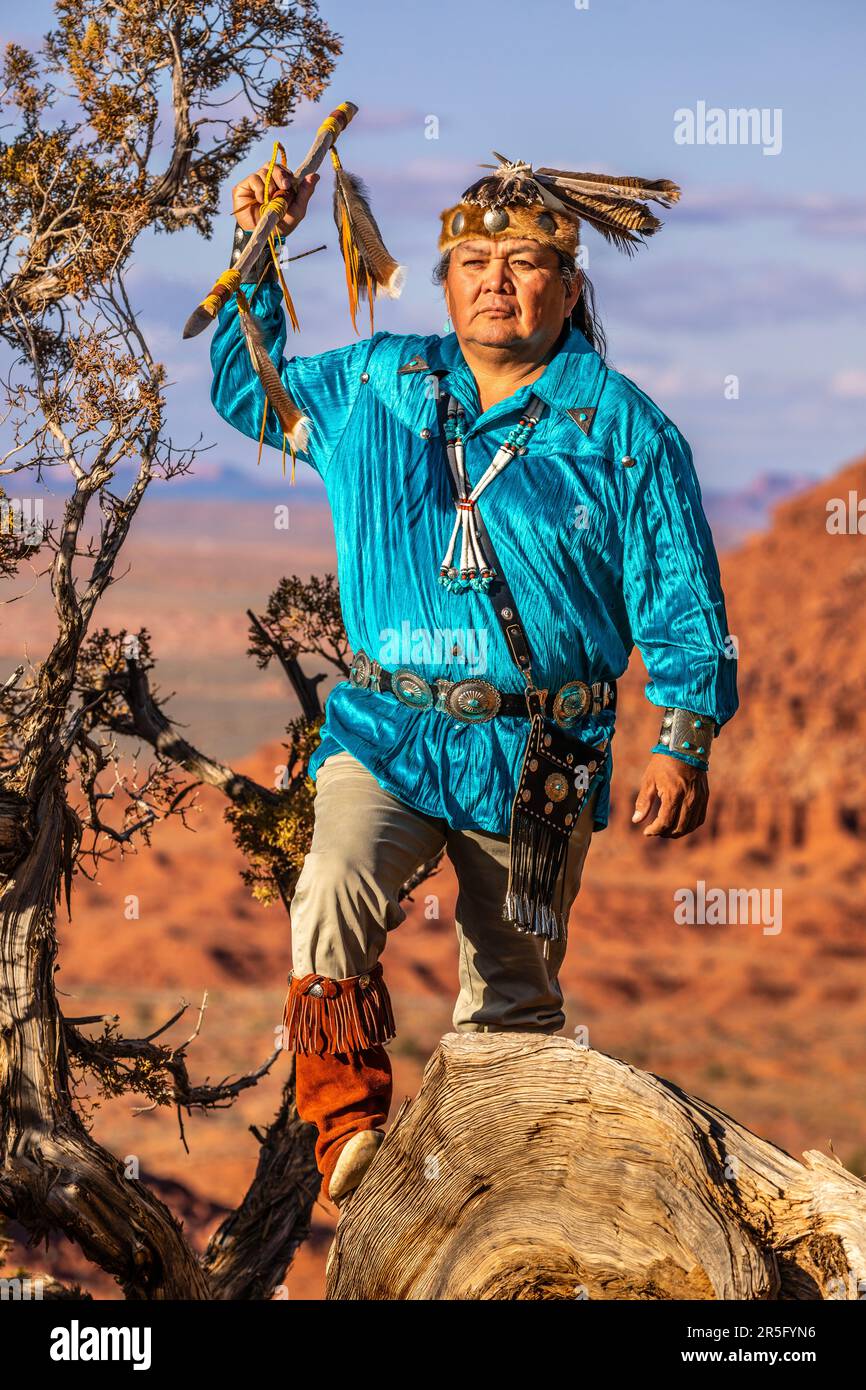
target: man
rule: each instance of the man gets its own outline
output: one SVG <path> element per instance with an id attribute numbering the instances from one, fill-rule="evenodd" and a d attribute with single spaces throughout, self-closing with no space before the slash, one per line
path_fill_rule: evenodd
<path id="1" fill-rule="evenodd" d="M 376 1153 L 393 1095 L 387 1043 L 396 1033 L 380 958 L 387 932 L 405 918 L 397 893 L 411 872 L 445 845 L 458 877 L 459 994 L 453 1016 L 454 1029 L 556 1032 L 565 1024 L 558 975 L 566 947 L 566 923 L 592 833 L 607 823 L 616 683 L 636 643 L 649 670 L 648 699 L 664 711 L 632 817 L 649 836 L 678 837 L 697 829 L 706 815 L 710 740 L 738 707 L 717 561 L 688 444 L 670 419 L 629 380 L 606 365 L 587 281 L 575 264 L 581 217 L 623 247 L 660 225 L 640 200 L 676 201 L 676 185 L 532 169 L 501 163 L 442 214 L 438 276 L 454 331 L 444 336 L 377 333 L 319 356 L 284 358 L 286 330 L 280 286 L 267 272 L 251 304 L 285 389 L 309 423 L 303 457 L 323 478 L 333 516 L 343 617 L 354 655 L 351 679 L 334 687 L 310 772 L 316 781 L 315 832 L 292 902 L 292 971 L 285 1015 L 286 1045 L 295 1050 L 298 1112 L 318 1127 L 316 1154 L 326 1194 L 341 1206 L 354 1190 Z M 234 302 L 221 309 L 212 348 L 213 402 L 222 417 L 257 439 L 265 397 L 246 351 Z M 256 222 L 264 194 L 263 169 L 235 187 L 236 254 Z M 303 217 L 318 176 L 298 186 L 277 167 L 273 184 L 292 198 L 280 233 L 290 234 Z M 264 439 L 279 448 L 283 432 L 269 410 Z"/>

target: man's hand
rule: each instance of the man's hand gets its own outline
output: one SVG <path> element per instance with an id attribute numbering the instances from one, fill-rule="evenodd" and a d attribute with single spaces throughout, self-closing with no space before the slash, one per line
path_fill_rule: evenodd
<path id="1" fill-rule="evenodd" d="M 287 196 L 289 204 L 288 212 L 276 227 L 281 236 L 286 236 L 293 231 L 305 215 L 310 198 L 319 178 L 317 173 L 307 174 L 299 185 L 290 171 L 276 164 L 271 174 L 269 193 L 272 197 L 278 194 Z M 256 173 L 250 175 L 234 187 L 232 196 L 234 213 L 241 228 L 251 232 L 258 222 L 264 200 L 267 165 L 263 165 Z"/>
<path id="2" fill-rule="evenodd" d="M 657 815 L 643 831 L 644 836 L 680 837 L 698 828 L 705 818 L 709 795 L 707 772 L 663 753 L 657 753 L 652 756 L 643 777 L 635 805 L 633 824 L 646 819 L 657 798 L 660 804 Z"/>

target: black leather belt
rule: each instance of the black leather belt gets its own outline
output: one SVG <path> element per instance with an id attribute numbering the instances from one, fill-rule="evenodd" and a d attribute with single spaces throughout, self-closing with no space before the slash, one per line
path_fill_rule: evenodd
<path id="1" fill-rule="evenodd" d="M 357 688 L 390 693 L 407 706 L 420 710 L 434 708 L 462 722 L 475 723 L 488 721 L 498 715 L 528 718 L 525 693 L 505 692 L 480 677 L 470 677 L 457 681 L 441 678 L 430 681 L 406 666 L 390 672 L 360 649 L 353 657 L 348 680 Z M 563 728 L 569 728 L 583 718 L 616 707 L 616 682 L 601 681 L 590 684 L 576 680 L 564 684 L 554 695 L 544 691 L 544 711 Z"/>

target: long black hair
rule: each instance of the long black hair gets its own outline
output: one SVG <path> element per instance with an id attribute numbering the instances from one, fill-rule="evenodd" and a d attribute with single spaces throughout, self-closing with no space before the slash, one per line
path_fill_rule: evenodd
<path id="1" fill-rule="evenodd" d="M 582 277 L 581 293 L 571 313 L 569 321 L 571 327 L 579 329 L 602 359 L 606 357 L 607 345 L 606 336 L 596 308 L 594 287 L 586 273 L 578 268 L 573 259 L 556 248 L 563 280 L 568 289 L 572 286 L 576 274 L 580 273 Z M 450 248 L 442 254 L 433 272 L 433 283 L 442 286 L 447 278 L 451 254 Z"/>

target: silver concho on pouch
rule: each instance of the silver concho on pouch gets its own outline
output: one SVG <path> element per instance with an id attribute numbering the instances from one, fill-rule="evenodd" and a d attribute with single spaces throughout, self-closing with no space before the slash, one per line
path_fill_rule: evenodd
<path id="1" fill-rule="evenodd" d="M 556 802 L 563 800 L 568 795 L 568 781 L 565 775 L 560 772 L 554 772 L 547 777 L 544 784 L 545 791 L 550 800 Z"/>

